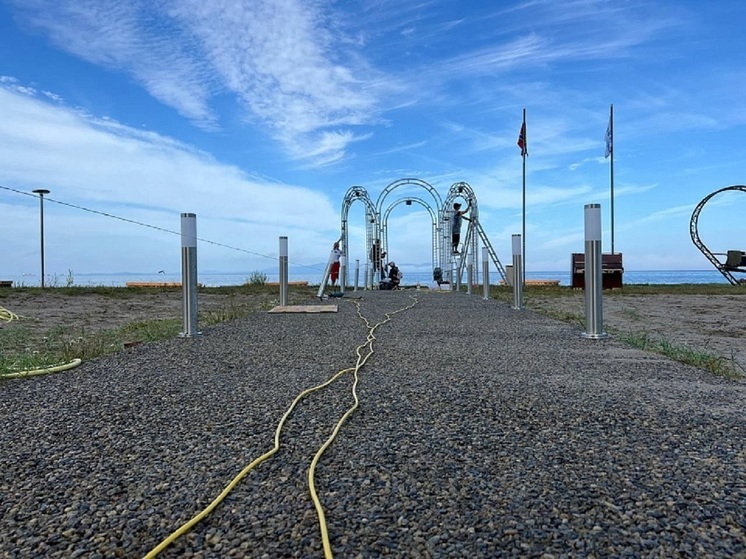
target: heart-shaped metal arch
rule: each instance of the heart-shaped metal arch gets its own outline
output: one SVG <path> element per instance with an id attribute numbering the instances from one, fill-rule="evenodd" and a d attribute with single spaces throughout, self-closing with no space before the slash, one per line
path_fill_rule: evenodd
<path id="1" fill-rule="evenodd" d="M 746 273 L 746 267 L 740 264 L 736 266 L 730 266 L 726 263 L 721 262 L 706 246 L 700 239 L 697 228 L 697 224 L 700 213 L 703 208 L 708 201 L 715 196 L 723 192 L 730 191 L 739 191 L 746 192 L 746 186 L 742 185 L 735 185 L 720 189 L 708 195 L 697 205 L 692 215 L 690 222 L 690 233 L 692 240 L 695 245 L 705 256 L 726 278 L 732 285 L 746 285 L 746 284 L 735 277 L 732 272 L 741 272 Z"/>

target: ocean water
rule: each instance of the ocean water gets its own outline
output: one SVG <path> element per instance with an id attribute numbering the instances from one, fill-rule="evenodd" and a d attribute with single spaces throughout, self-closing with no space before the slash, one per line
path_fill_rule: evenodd
<path id="1" fill-rule="evenodd" d="M 181 274 L 125 273 L 110 274 L 104 273 L 91 273 L 60 276 L 47 275 L 45 282 L 46 287 L 64 287 L 68 285 L 123 287 L 129 282 L 181 282 Z M 727 279 L 716 269 L 710 270 L 684 270 L 624 271 L 623 284 L 728 284 Z M 248 282 L 252 272 L 239 272 L 237 273 L 212 273 L 198 274 L 198 282 L 206 286 L 222 286 L 239 285 Z M 571 275 L 569 271 L 526 271 L 526 279 L 559 280 L 561 286 L 571 286 Z M 417 283 L 424 285 L 432 284 L 432 274 L 429 270 L 410 272 L 404 269 L 403 285 L 413 285 Z M 21 276 L 2 276 L 0 280 L 12 280 L 15 286 L 38 287 L 40 283 L 39 275 L 25 274 Z M 311 285 L 319 285 L 322 279 L 322 272 L 315 274 L 306 269 L 299 273 L 289 272 L 289 281 L 306 281 Z M 491 284 L 497 284 L 501 278 L 495 270 L 491 270 L 490 280 Z M 278 282 L 278 273 L 266 273 L 268 282 Z M 348 284 L 354 285 L 354 269 L 348 274 Z M 358 285 L 362 286 L 362 271 Z"/>

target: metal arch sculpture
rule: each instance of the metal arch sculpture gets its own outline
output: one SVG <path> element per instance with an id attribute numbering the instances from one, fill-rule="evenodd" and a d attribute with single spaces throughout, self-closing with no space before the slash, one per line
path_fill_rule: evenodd
<path id="1" fill-rule="evenodd" d="M 389 214 L 397 206 L 403 203 L 410 205 L 415 202 L 424 207 L 429 213 L 431 217 L 433 246 L 432 257 L 432 263 L 433 269 L 438 266 L 437 262 L 438 252 L 439 223 L 437 214 L 427 202 L 417 197 L 408 196 L 400 198 L 390 204 L 384 213 L 381 222 L 382 242 L 382 246 L 388 247 L 388 236 L 387 227 Z"/>
<path id="2" fill-rule="evenodd" d="M 366 254 L 369 253 L 370 248 L 379 231 L 377 214 L 376 209 L 365 188 L 361 186 L 353 186 L 348 189 L 345 195 L 343 202 L 341 214 L 341 232 L 342 250 L 345 255 L 349 254 L 349 234 L 347 225 L 348 221 L 349 209 L 355 201 L 360 201 L 365 205 L 366 225 Z M 341 284 L 346 286 L 347 280 L 347 265 L 341 272 Z"/>
<path id="3" fill-rule="evenodd" d="M 409 185 L 419 187 L 424 189 L 430 193 L 435 201 L 436 208 L 439 214 L 442 207 L 442 202 L 437 190 L 424 180 L 412 178 L 403 178 L 395 181 L 386 186 L 379 196 L 376 203 L 376 210 L 380 218 L 383 207 L 383 203 L 386 197 L 394 190 L 400 187 Z"/>
<path id="4" fill-rule="evenodd" d="M 710 199 L 719 194 L 726 191 L 739 191 L 746 192 L 746 186 L 742 185 L 735 185 L 720 189 L 708 195 L 695 207 L 690 222 L 690 235 L 694 244 L 705 256 L 723 275 L 733 285 L 744 285 L 730 271 L 746 272 L 746 269 L 741 269 L 741 266 L 730 266 L 719 261 L 713 252 L 711 252 L 701 240 L 698 233 L 698 222 L 699 216 L 703 208 Z"/>
<path id="5" fill-rule="evenodd" d="M 457 182 L 450 187 L 445 200 L 441 215 L 441 219 L 444 225 L 443 237 L 444 251 L 450 246 L 450 228 L 445 226 L 450 223 L 450 220 L 453 204 L 456 199 L 461 198 L 466 200 L 471 209 L 470 215 L 478 220 L 479 214 L 478 205 L 476 195 L 470 185 L 465 182 Z M 448 256 L 444 252 L 444 257 Z"/>
<path id="6" fill-rule="evenodd" d="M 374 206 L 365 188 L 361 186 L 353 186 L 346 193 L 342 209 L 341 235 L 340 239 L 345 255 L 349 252 L 348 223 L 349 208 L 356 201 L 362 201 L 366 208 L 366 254 L 370 255 L 374 239 L 382 239 L 381 250 L 388 251 L 387 224 L 389 214 L 394 207 L 407 201 L 419 203 L 430 212 L 433 225 L 433 242 L 432 253 L 433 273 L 437 268 L 439 275 L 448 270 L 453 281 L 453 271 L 454 259 L 447 249 L 450 245 L 450 230 L 446 228 L 451 217 L 438 192 L 424 180 L 412 178 L 403 178 L 395 181 L 386 186 L 379 196 Z M 462 181 L 452 184 L 446 201 L 451 202 L 458 197 L 465 197 L 472 205 L 471 218 L 464 245 L 472 248 L 467 252 L 474 257 L 473 262 L 479 271 L 477 248 L 478 238 L 481 238 L 502 278 L 506 279 L 505 271 L 478 220 L 478 207 L 475 194 L 470 185 Z M 398 187 L 412 186 L 423 189 L 432 197 L 433 203 L 429 203 L 416 196 L 403 196 L 388 207 L 384 215 L 384 203 L 389 194 Z M 369 260 L 366 259 L 365 288 L 372 287 L 372 275 L 368 269 Z M 343 261 L 340 272 L 340 278 L 344 286 L 347 282 L 347 262 Z M 466 261 L 463 254 L 458 265 L 458 282 L 460 280 Z M 328 273 L 321 284 L 326 284 Z"/>
<path id="7" fill-rule="evenodd" d="M 458 182 L 451 185 L 445 199 L 440 218 L 443 224 L 442 231 L 442 262 L 448 262 L 452 260 L 450 251 L 451 243 L 451 221 L 453 204 L 457 198 L 464 198 L 470 208 L 470 220 L 464 240 L 464 248 L 456 266 L 457 276 L 460 279 L 469 254 L 473 254 L 475 269 L 479 271 L 479 264 L 476 241 L 476 236 L 470 234 L 475 218 L 478 222 L 478 206 L 475 193 L 469 184 L 465 182 Z"/>
<path id="8" fill-rule="evenodd" d="M 450 222 L 453 202 L 459 198 L 465 199 L 470 206 L 470 219 L 464 239 L 464 249 L 460 255 L 456 268 L 457 277 L 459 282 L 467 261 L 468 255 L 471 254 L 477 277 L 480 269 L 479 262 L 478 239 L 481 239 L 488 252 L 490 258 L 497 269 L 503 281 L 508 281 L 505 270 L 479 221 L 479 209 L 476 194 L 470 185 L 465 182 L 456 182 L 450 188 L 445 200 L 441 215 L 443 234 L 442 242 L 443 246 L 442 262 L 453 262 L 448 249 L 451 245 L 450 235 L 451 231 L 449 226 Z"/>
<path id="9" fill-rule="evenodd" d="M 379 230 L 382 222 L 383 204 L 388 195 L 396 189 L 405 186 L 414 186 L 425 190 L 431 195 L 434 201 L 436 216 L 440 216 L 443 205 L 441 198 L 436 189 L 424 180 L 413 178 L 403 178 L 395 181 L 386 186 L 379 196 L 376 203 L 376 213 L 379 226 L 378 234 L 382 241 L 382 250 L 388 252 L 388 247 L 383 241 L 383 231 Z M 438 242 L 434 242 L 432 250 L 433 256 L 433 264 L 434 268 L 440 266 L 441 250 Z M 436 234 L 434 238 L 438 240 L 439 236 Z M 438 227 L 441 227 L 442 223 L 438 222 Z M 367 246 L 369 251 L 371 246 Z"/>

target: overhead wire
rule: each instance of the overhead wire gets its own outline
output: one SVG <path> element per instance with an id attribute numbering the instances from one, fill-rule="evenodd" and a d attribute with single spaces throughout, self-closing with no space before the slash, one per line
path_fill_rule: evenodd
<path id="1" fill-rule="evenodd" d="M 307 389 L 298 394 L 283 415 L 275 431 L 273 448 L 254 460 L 236 475 L 216 498 L 204 509 L 168 536 L 154 548 L 144 556 L 144 559 L 153 559 L 176 540 L 190 530 L 213 511 L 245 476 L 254 468 L 277 453 L 280 447 L 280 434 L 285 423 L 299 402 L 308 395 L 330 385 L 340 377 L 350 372 L 354 373 L 352 392 L 354 403 L 336 424 L 330 436 L 318 450 L 311 463 L 308 474 L 309 488 L 318 518 L 325 558 L 329 559 L 333 558 L 323 507 L 318 497 L 314 482 L 315 468 L 324 452 L 334 440 L 345 421 L 359 407 L 359 399 L 357 395 L 358 372 L 374 352 L 373 343 L 376 338 L 374 333 L 377 328 L 390 321 L 392 316 L 412 308 L 419 302 L 415 296 L 409 296 L 415 302 L 405 307 L 385 314 L 385 319 L 372 326 L 367 318 L 362 315 L 359 299 L 352 301 L 357 307 L 358 316 L 364 321 L 368 330 L 366 341 L 358 346 L 355 351 L 357 358 L 355 366 L 340 370 L 323 383 Z M 362 356 L 362 351 L 367 347 L 368 353 Z"/>
<path id="2" fill-rule="evenodd" d="M 199 237 L 193 237 L 184 235 L 180 232 L 142 222 L 101 211 L 73 204 L 45 196 L 44 198 L 45 202 L 49 202 L 114 219 L 128 223 L 175 235 L 180 236 L 185 236 L 204 243 L 260 257 L 279 261 L 279 257 L 272 256 L 260 253 Z M 37 197 L 33 194 L 2 185 L 0 185 L 0 189 L 35 198 Z M 292 263 L 288 263 L 292 266 L 311 269 L 315 271 L 319 271 L 319 267 Z"/>

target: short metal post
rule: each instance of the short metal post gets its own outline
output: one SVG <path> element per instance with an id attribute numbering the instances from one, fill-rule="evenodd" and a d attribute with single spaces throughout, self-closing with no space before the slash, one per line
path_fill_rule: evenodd
<path id="1" fill-rule="evenodd" d="M 450 289 L 452 290 L 456 290 L 459 288 L 458 287 L 455 283 L 456 273 L 455 275 L 454 269 L 452 264 L 450 272 Z"/>
<path id="2" fill-rule="evenodd" d="M 467 294 L 470 295 L 472 294 L 473 270 L 473 256 L 471 252 L 467 254 Z"/>
<path id="3" fill-rule="evenodd" d="M 489 256 L 487 247 L 483 247 L 482 250 L 483 282 L 483 299 L 488 301 L 489 297 L 490 286 L 489 277 Z"/>
<path id="4" fill-rule="evenodd" d="M 31 192 L 38 194 L 40 199 L 40 230 L 41 252 L 41 288 L 45 288 L 45 264 L 44 241 L 44 195 L 51 192 L 47 189 L 36 189 Z"/>
<path id="5" fill-rule="evenodd" d="M 193 337 L 202 334 L 198 330 L 197 274 L 197 247 L 196 214 L 192 213 L 181 213 L 182 267 L 182 300 L 183 330 L 180 334 L 181 337 Z"/>
<path id="6" fill-rule="evenodd" d="M 334 250 L 330 251 L 326 267 L 324 273 L 322 281 L 321 281 L 317 295 L 320 298 L 322 298 L 327 284 L 330 277 L 331 268 L 334 261 L 335 255 Z"/>
<path id="7" fill-rule="evenodd" d="M 609 337 L 603 330 L 602 290 L 601 241 L 601 211 L 600 204 L 586 204 L 585 209 L 585 289 L 584 287 L 586 314 L 586 330 L 581 336 L 592 339 L 599 339 Z"/>
<path id="8" fill-rule="evenodd" d="M 345 293 L 346 283 L 347 259 L 345 255 L 341 255 L 339 260 L 340 262 L 340 273 L 339 277 L 340 287 L 340 291 L 343 295 Z"/>
<path id="9" fill-rule="evenodd" d="M 519 234 L 513 234 L 512 239 L 513 284 L 513 309 L 519 310 L 523 308 L 523 276 L 522 247 L 521 238 L 523 237 Z"/>
<path id="10" fill-rule="evenodd" d="M 360 270 L 360 263 L 359 259 L 356 259 L 355 262 L 354 284 L 354 292 L 358 291 L 359 274 Z"/>
<path id="11" fill-rule="evenodd" d="M 280 300 L 280 306 L 287 306 L 288 302 L 288 236 L 279 236 L 279 251 L 280 255 L 279 260 L 279 278 Z"/>

